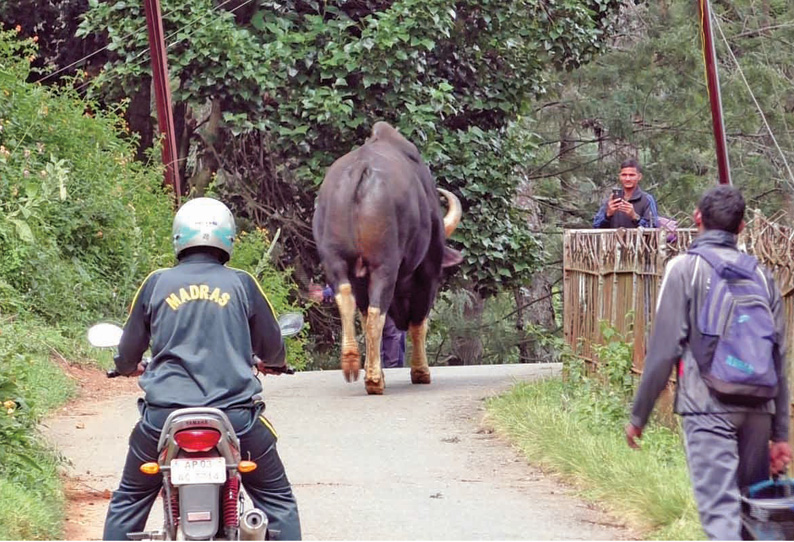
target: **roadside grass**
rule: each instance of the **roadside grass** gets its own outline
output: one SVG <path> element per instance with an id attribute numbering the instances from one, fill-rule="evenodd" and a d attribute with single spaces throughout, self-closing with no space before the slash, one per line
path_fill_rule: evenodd
<path id="1" fill-rule="evenodd" d="M 57 540 L 63 537 L 63 524 L 65 505 L 65 499 L 61 482 L 57 472 L 60 462 L 53 452 L 39 444 L 32 449 L 26 450 L 26 454 L 39 468 L 28 467 L 27 472 L 0 472 L 0 540 Z"/>
<path id="2" fill-rule="evenodd" d="M 488 411 L 498 430 L 506 434 L 530 461 L 561 475 L 565 481 L 574 485 L 586 499 L 596 502 L 616 516 L 624 519 L 630 527 L 639 530 L 644 538 L 662 540 L 703 540 L 705 536 L 700 525 L 688 475 L 682 441 L 678 433 L 658 425 L 646 428 L 640 452 L 628 448 L 623 437 L 623 423 L 606 423 L 593 413 L 593 404 L 585 398 L 572 398 L 558 378 L 538 382 L 517 384 L 511 391 L 488 402 Z"/>
<path id="3" fill-rule="evenodd" d="M 69 338 L 69 333 L 53 327 L 34 317 L 1 320 L 0 347 L 0 400 L 3 405 L 0 416 L 0 540 L 58 539 L 62 537 L 65 500 L 58 470 L 63 461 L 43 440 L 35 427 L 48 411 L 64 403 L 75 394 L 76 386 L 55 360 L 62 356 L 70 357 L 77 354 L 76 340 Z"/>

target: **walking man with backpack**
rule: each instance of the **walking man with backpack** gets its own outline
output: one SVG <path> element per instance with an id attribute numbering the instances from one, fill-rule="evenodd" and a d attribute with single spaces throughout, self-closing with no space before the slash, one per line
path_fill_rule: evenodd
<path id="1" fill-rule="evenodd" d="M 702 525 L 710 539 L 737 540 L 742 538 L 740 490 L 783 470 L 792 459 L 789 443 L 789 394 L 785 356 L 785 321 L 781 295 L 768 271 L 753 257 L 737 250 L 737 235 L 744 227 L 745 202 L 737 188 L 723 185 L 706 191 L 693 215 L 700 234 L 687 252 L 669 261 L 659 293 L 656 314 L 642 377 L 635 397 L 630 422 L 625 428 L 628 445 L 636 449 L 656 400 L 667 384 L 673 369 L 677 367 L 676 413 L 682 416 L 688 466 Z"/>

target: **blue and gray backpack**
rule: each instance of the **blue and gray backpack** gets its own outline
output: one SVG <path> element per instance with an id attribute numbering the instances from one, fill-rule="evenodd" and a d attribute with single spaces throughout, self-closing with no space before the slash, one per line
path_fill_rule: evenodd
<path id="1" fill-rule="evenodd" d="M 776 334 L 774 318 L 771 310 L 769 290 L 765 280 L 758 271 L 757 258 L 741 252 L 735 261 L 725 261 L 715 250 L 704 247 L 694 247 L 687 252 L 699 256 L 710 264 L 713 269 L 704 303 L 699 313 L 695 340 L 690 345 L 699 367 L 702 378 L 715 396 L 723 402 L 751 406 L 761 404 L 775 397 L 778 390 L 778 377 L 775 361 Z"/>

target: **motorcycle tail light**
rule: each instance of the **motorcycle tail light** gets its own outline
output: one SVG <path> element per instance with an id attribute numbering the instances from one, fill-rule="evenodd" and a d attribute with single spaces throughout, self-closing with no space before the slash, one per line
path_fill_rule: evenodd
<path id="1" fill-rule="evenodd" d="M 174 436 L 175 441 L 180 448 L 188 452 L 205 452 L 210 450 L 220 441 L 221 433 L 213 429 L 187 429 L 177 432 Z"/>

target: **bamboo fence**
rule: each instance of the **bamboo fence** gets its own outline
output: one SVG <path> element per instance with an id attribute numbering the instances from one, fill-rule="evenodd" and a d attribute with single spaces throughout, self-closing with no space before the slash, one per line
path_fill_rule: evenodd
<path id="1" fill-rule="evenodd" d="M 668 240 L 669 231 L 660 229 L 605 229 L 599 230 L 566 230 L 564 237 L 564 291 L 563 314 L 565 340 L 589 364 L 597 365 L 598 361 L 593 346 L 602 343 L 601 322 L 607 322 L 634 343 L 633 370 L 638 374 L 642 373 L 647 342 L 653 321 L 657 296 L 666 263 L 676 255 L 686 250 L 696 235 L 695 229 L 677 230 L 674 240 Z M 787 323 L 789 383 L 794 385 L 794 347 L 792 340 L 794 329 L 794 230 L 776 223 L 757 213 L 739 237 L 739 248 L 754 255 L 771 270 L 783 296 Z M 669 403 L 669 396 L 663 401 Z"/>

